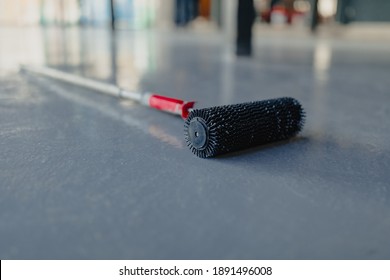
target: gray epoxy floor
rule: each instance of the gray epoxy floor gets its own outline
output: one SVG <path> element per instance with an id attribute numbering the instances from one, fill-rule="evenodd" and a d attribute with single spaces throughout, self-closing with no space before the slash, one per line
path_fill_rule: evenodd
<path id="1" fill-rule="evenodd" d="M 120 32 L 115 39 L 105 30 L 55 29 L 10 30 L 1 28 L 0 70 L 0 259 L 7 259 L 237 259 L 367 259 L 390 258 L 390 108 L 390 46 L 382 43 L 324 38 L 257 38 L 254 59 L 236 59 L 229 57 L 221 35 L 178 32 Z M 301 101 L 307 113 L 306 124 L 300 136 L 290 141 L 207 160 L 197 158 L 186 148 L 183 137 L 183 121 L 179 118 L 145 108 L 133 103 L 95 94 L 89 91 L 16 71 L 18 63 L 45 64 L 82 75 L 119 84 L 125 87 L 159 92 L 178 98 L 199 100 L 199 107 L 292 95 Z"/>

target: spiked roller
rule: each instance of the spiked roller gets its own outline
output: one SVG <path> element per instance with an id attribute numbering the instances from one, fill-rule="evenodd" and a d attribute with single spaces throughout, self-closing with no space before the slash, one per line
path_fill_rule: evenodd
<path id="1" fill-rule="evenodd" d="M 90 89 L 97 92 L 117 97 L 130 99 L 152 108 L 181 116 L 185 121 L 185 140 L 191 151 L 196 155 L 202 158 L 212 157 L 217 155 L 240 150 L 263 144 L 287 139 L 296 135 L 302 128 L 304 121 L 304 112 L 299 102 L 292 98 L 287 97 L 275 99 L 200 109 L 193 109 L 195 101 L 186 101 L 152 93 L 128 91 L 113 85 L 104 83 L 45 67 L 21 66 L 21 70 L 41 75 Z"/>
<path id="2" fill-rule="evenodd" d="M 285 97 L 282 98 L 231 105 L 213 107 L 202 109 L 195 109 L 191 111 L 185 123 L 185 140 L 191 151 L 196 155 L 202 158 L 212 157 L 218 155 L 264 144 L 287 139 L 296 135 L 302 128 L 304 121 L 304 112 L 299 102 L 293 98 Z"/>

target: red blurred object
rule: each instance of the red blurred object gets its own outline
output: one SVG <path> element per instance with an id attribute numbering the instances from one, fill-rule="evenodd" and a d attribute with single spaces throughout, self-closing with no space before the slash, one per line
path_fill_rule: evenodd
<path id="1" fill-rule="evenodd" d="M 188 102 L 178 99 L 168 97 L 154 94 L 149 97 L 148 103 L 149 102 L 150 107 L 175 114 L 181 115 L 183 119 L 187 119 L 189 112 L 189 110 L 192 109 L 195 103 L 194 101 L 190 101 Z"/>
<path id="2" fill-rule="evenodd" d="M 279 5 L 277 5 L 272 8 L 272 9 L 264 11 L 260 13 L 261 20 L 264 22 L 271 23 L 271 15 L 274 13 L 281 14 L 279 15 L 285 16 L 287 25 L 288 24 L 291 24 L 292 22 L 293 17 L 298 16 L 302 16 L 305 14 L 302 12 L 300 12 L 293 9 L 288 9 L 283 6 Z"/>

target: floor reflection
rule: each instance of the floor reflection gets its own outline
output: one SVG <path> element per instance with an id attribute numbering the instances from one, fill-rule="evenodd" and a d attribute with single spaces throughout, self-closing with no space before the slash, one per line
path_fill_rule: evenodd
<path id="1" fill-rule="evenodd" d="M 34 76 L 30 78 L 29 74 L 25 74 L 32 84 L 37 84 L 41 87 L 64 98 L 84 107 L 93 109 L 114 120 L 122 122 L 143 132 L 162 142 L 171 145 L 172 147 L 181 149 L 184 148 L 184 138 L 178 138 L 175 134 L 171 133 L 165 128 L 160 125 L 155 121 L 147 120 L 138 116 L 133 116 L 129 110 L 122 111 L 118 111 L 116 107 L 112 107 L 105 102 L 101 102 L 101 100 L 95 100 L 92 95 L 83 96 L 80 92 L 73 92 L 67 89 L 63 83 L 53 82 L 48 83 L 48 79 Z M 130 108 L 134 106 L 138 106 L 137 104 L 128 100 L 123 100 L 121 103 L 123 108 Z M 95 133 L 92 133 L 91 137 L 95 138 Z M 175 119 L 181 119 L 178 117 L 170 116 Z"/>

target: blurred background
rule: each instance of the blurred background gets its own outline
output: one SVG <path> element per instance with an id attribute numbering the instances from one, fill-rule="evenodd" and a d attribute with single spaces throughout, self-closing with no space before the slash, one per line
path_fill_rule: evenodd
<path id="1" fill-rule="evenodd" d="M 314 67 L 324 70 L 331 65 L 332 48 L 328 43 L 353 43 L 346 48 L 352 48 L 370 43 L 383 48 L 387 47 L 390 40 L 390 2 L 386 0 L 365 1 L 361 0 L 267 0 L 241 1 L 254 7 L 253 27 L 245 18 L 251 18 L 251 11 L 244 7 L 243 13 L 244 25 L 239 26 L 237 17 L 238 1 L 206 0 L 6 0 L 0 0 L 0 74 L 11 71 L 17 71 L 20 64 L 43 64 L 64 69 L 76 73 L 116 83 L 126 87 L 136 88 L 139 77 L 142 73 L 158 68 L 169 61 L 173 40 L 177 45 L 186 42 L 196 45 L 201 44 L 210 48 L 200 51 L 205 53 L 219 48 L 217 54 L 223 59 L 231 60 L 236 48 L 237 38 L 242 29 L 252 30 L 251 38 L 244 34 L 244 41 L 249 40 L 254 49 L 259 48 L 259 51 L 246 50 L 256 58 L 266 53 L 260 60 L 270 57 L 290 60 L 299 52 L 300 62 L 305 56 L 312 56 L 310 61 Z M 294 54 L 284 49 L 292 44 L 305 45 L 306 50 L 302 53 L 295 48 Z M 272 50 L 271 45 L 278 48 Z"/>
<path id="2" fill-rule="evenodd" d="M 112 23 L 112 16 L 115 16 L 115 26 L 122 28 L 141 29 L 158 27 L 162 25 L 185 25 L 196 19 L 202 18 L 221 27 L 223 20 L 223 5 L 233 5 L 220 0 L 84 0 L 1 0 L 0 23 L 4 25 L 18 26 L 35 25 L 54 25 L 70 26 L 74 25 L 93 26 L 105 26 Z M 362 0 L 253 0 L 256 10 L 257 22 L 274 24 L 300 26 L 308 24 L 311 11 L 316 5 L 320 24 L 333 23 L 337 22 L 343 24 L 358 22 L 390 22 L 389 10 L 390 6 L 389 1 L 383 0 L 366 1 Z"/>
<path id="3" fill-rule="evenodd" d="M 0 258 L 153 258 L 244 258 L 302 258 L 390 258 L 390 214 L 390 131 L 389 127 L 390 75 L 390 0 L 116 0 L 0 0 Z M 183 139 L 183 120 L 129 102 L 95 94 L 91 91 L 19 72 L 19 64 L 45 65 L 90 78 L 116 84 L 130 90 L 153 92 L 186 100 L 197 100 L 197 108 L 287 96 L 297 98 L 305 108 L 307 119 L 302 133 L 291 141 L 201 162 L 189 152 Z"/>

